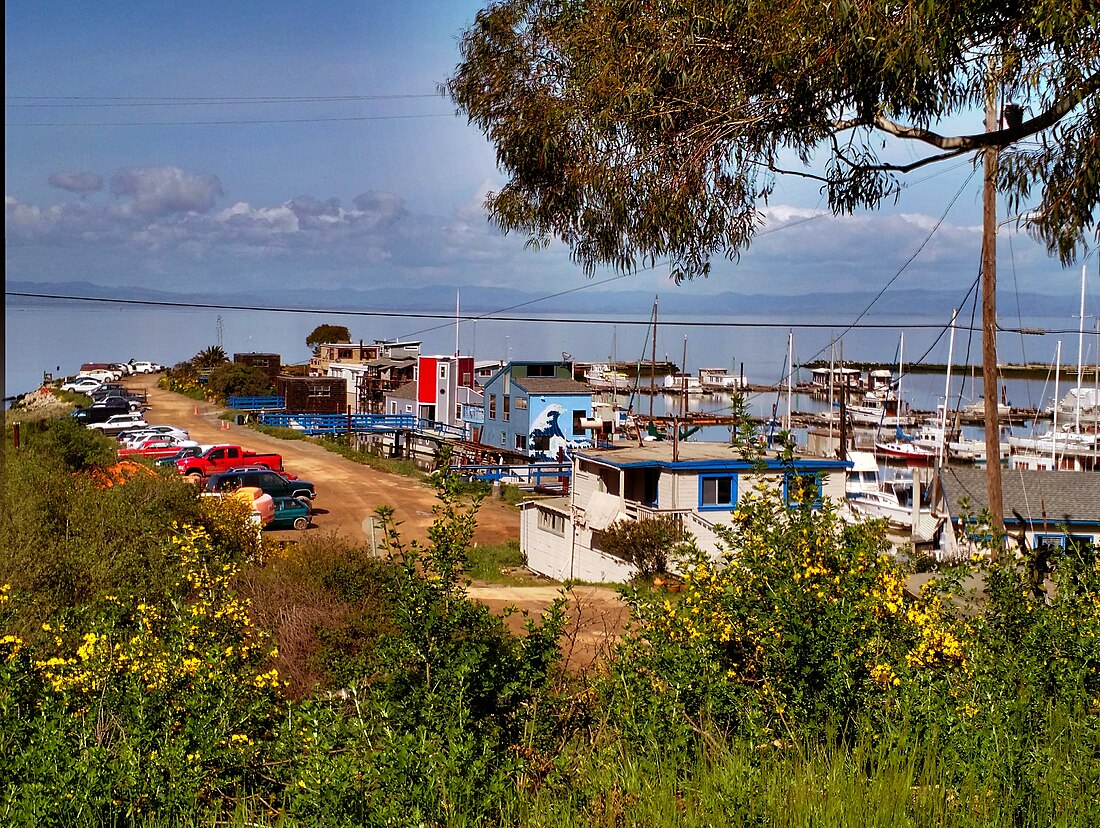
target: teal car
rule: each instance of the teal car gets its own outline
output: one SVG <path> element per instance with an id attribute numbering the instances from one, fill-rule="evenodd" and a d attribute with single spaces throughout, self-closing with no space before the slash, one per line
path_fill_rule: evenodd
<path id="1" fill-rule="evenodd" d="M 311 507 L 305 500 L 294 497 L 274 497 L 274 518 L 264 527 L 270 529 L 294 529 L 303 530 L 309 527 L 312 521 Z"/>

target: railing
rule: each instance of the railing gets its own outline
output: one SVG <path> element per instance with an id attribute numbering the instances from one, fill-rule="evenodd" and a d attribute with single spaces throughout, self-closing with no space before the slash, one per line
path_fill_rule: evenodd
<path id="1" fill-rule="evenodd" d="M 570 479 L 572 467 L 570 463 L 545 463 L 543 464 L 511 465 L 479 464 L 457 465 L 452 467 L 452 471 L 464 478 L 489 482 L 502 482 L 522 488 L 549 488 L 566 490 Z"/>
<path id="2" fill-rule="evenodd" d="M 285 401 L 283 397 L 279 396 L 230 396 L 227 400 L 227 404 L 229 408 L 237 410 L 246 410 L 250 411 L 280 409 L 285 408 Z"/>
<path id="3" fill-rule="evenodd" d="M 310 435 L 357 433 L 368 433 L 377 434 L 410 431 L 420 434 L 456 439 L 465 439 L 466 429 L 408 414 L 319 414 L 266 412 L 261 414 L 259 420 L 262 425 L 294 429 Z"/>

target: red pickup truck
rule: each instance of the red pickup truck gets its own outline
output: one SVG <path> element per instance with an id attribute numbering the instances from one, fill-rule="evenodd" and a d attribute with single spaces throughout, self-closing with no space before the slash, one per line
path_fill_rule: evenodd
<path id="1" fill-rule="evenodd" d="M 184 458 L 176 461 L 176 467 L 181 474 L 203 477 L 238 466 L 261 466 L 276 471 L 283 471 L 281 454 L 263 454 L 246 450 L 237 445 L 228 445 L 222 444 L 212 446 L 199 456 Z"/>

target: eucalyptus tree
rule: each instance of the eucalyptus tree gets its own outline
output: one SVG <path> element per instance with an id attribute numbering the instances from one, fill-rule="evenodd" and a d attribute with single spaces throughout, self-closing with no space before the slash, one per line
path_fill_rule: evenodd
<path id="1" fill-rule="evenodd" d="M 1096 241 L 1100 175 L 1100 5 L 1094 0 L 510 0 L 498 0 L 479 13 L 462 38 L 462 61 L 446 87 L 453 100 L 492 141 L 508 183 L 487 199 L 491 215 L 505 231 L 524 231 L 537 246 L 559 236 L 589 275 L 601 264 L 624 271 L 668 257 L 677 280 L 708 275 L 714 254 L 734 257 L 750 244 L 778 179 L 786 174 L 816 180 L 833 213 L 848 213 L 899 198 L 905 173 L 969 153 L 981 153 L 985 170 L 983 273 L 983 351 L 987 452 L 998 457 L 994 195 L 999 189 L 1028 231 L 1067 265 Z M 996 525 L 1002 523 L 1000 467 L 989 464 L 989 501 Z M 920 145 L 919 158 L 895 147 Z M 968 117 L 975 123 L 985 128 L 959 130 Z"/>
<path id="2" fill-rule="evenodd" d="M 454 102 L 493 142 L 508 183 L 487 199 L 491 215 L 504 230 L 524 232 L 537 245 L 559 236 L 588 273 L 605 264 L 624 270 L 668 257 L 678 279 L 708 274 L 714 255 L 735 256 L 750 243 L 777 178 L 788 173 L 817 180 L 833 212 L 844 213 L 898 198 L 905 173 L 967 153 L 1000 150 L 997 186 L 1028 230 L 1067 265 L 1089 246 L 1100 189 L 1100 5 L 1091 0 L 720 0 L 498 0 L 480 12 L 461 38 L 462 61 L 446 87 Z M 992 87 L 1006 115 L 998 128 L 982 131 L 980 117 Z M 897 144 L 922 145 L 920 158 L 898 162 Z M 975 129 L 958 131 L 971 114 Z"/>

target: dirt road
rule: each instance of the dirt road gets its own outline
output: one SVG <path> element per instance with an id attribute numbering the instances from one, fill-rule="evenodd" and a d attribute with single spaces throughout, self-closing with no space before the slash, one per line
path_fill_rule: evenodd
<path id="1" fill-rule="evenodd" d="M 202 443 L 233 443 L 255 451 L 276 452 L 282 455 L 285 469 L 316 485 L 314 526 L 308 531 L 334 531 L 358 543 L 371 544 L 372 519 L 378 506 L 394 508 L 396 520 L 402 522 L 402 532 L 406 541 L 425 540 L 436 500 L 434 490 L 411 478 L 383 473 L 347 459 L 311 442 L 278 439 L 249 428 L 230 425 L 217 418 L 223 409 L 156 387 L 157 375 L 140 375 L 129 380 L 127 384 L 147 391 L 149 409 L 144 416 L 150 424 L 172 424 L 188 430 L 192 439 Z M 498 501 L 485 500 L 479 512 L 475 542 L 482 544 L 500 544 L 519 537 L 518 511 Z M 294 538 L 294 530 L 274 534 Z"/>
<path id="2" fill-rule="evenodd" d="M 372 525 L 377 506 L 393 507 L 405 541 L 426 541 L 436 499 L 433 489 L 411 478 L 383 473 L 345 458 L 311 442 L 278 439 L 246 427 L 228 426 L 218 418 L 222 408 L 157 388 L 158 375 L 141 375 L 128 379 L 127 385 L 147 391 L 149 408 L 145 419 L 151 424 L 172 424 L 189 430 L 191 438 L 201 443 L 232 443 L 252 450 L 281 453 L 286 470 L 314 483 L 317 491 L 313 532 L 332 531 L 366 547 L 372 545 Z M 613 590 L 595 587 L 577 587 L 568 593 L 570 621 L 563 646 L 568 662 L 575 667 L 585 666 L 604 653 L 627 621 L 627 610 Z M 498 614 L 508 605 L 535 616 L 548 607 L 560 594 L 559 586 L 508 587 L 476 583 L 469 588 L 469 594 Z M 519 537 L 519 511 L 498 501 L 486 499 L 479 510 L 475 544 L 500 544 Z M 523 614 L 513 614 L 507 622 L 514 631 L 522 629 Z M 301 535 L 293 529 L 270 534 L 292 540 Z"/>

